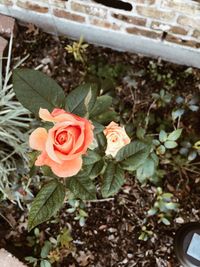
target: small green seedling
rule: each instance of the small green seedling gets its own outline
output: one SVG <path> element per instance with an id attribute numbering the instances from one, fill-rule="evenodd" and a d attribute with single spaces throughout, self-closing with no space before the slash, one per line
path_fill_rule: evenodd
<path id="1" fill-rule="evenodd" d="M 71 207 L 72 208 L 67 209 L 67 212 L 70 213 L 75 213 L 75 217 L 74 219 L 78 221 L 80 226 L 84 226 L 85 224 L 86 219 L 88 216 L 87 212 L 84 211 L 85 206 L 83 202 L 79 200 L 76 200 L 72 199 L 68 201 L 68 202 Z"/>
<path id="2" fill-rule="evenodd" d="M 164 193 L 162 189 L 163 188 L 158 187 L 156 191 L 156 200 L 153 206 L 150 210 L 148 210 L 147 214 L 149 217 L 152 216 L 157 215 L 159 219 L 158 222 L 159 223 L 161 222 L 165 224 L 166 225 L 170 225 L 170 220 L 173 212 L 178 210 L 179 204 L 173 201 L 173 194 L 169 193 Z"/>
<path id="3" fill-rule="evenodd" d="M 144 241 L 146 241 L 153 236 L 153 232 L 150 230 L 148 230 L 146 226 L 142 226 L 141 232 L 139 238 L 137 239 Z"/>
<path id="4" fill-rule="evenodd" d="M 79 41 L 80 42 L 73 42 L 73 44 L 71 45 L 67 45 L 65 48 L 69 54 L 73 54 L 75 60 L 80 62 L 85 63 L 85 56 L 86 58 L 85 54 L 87 49 L 89 45 L 84 43 L 83 42 L 83 37 L 81 37 Z"/>

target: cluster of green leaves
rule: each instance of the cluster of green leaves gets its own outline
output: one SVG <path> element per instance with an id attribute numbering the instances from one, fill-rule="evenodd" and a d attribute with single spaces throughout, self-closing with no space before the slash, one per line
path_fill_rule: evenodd
<path id="1" fill-rule="evenodd" d="M 87 212 L 84 210 L 85 206 L 83 201 L 73 199 L 69 199 L 68 203 L 71 207 L 67 209 L 67 212 L 70 213 L 75 213 L 76 215 L 74 219 L 79 221 L 80 226 L 84 226 L 85 225 L 85 221 L 88 216 Z"/>
<path id="2" fill-rule="evenodd" d="M 188 111 L 197 112 L 199 109 L 199 97 L 196 95 L 195 95 L 190 98 L 185 98 L 181 96 L 176 97 L 176 107 L 172 112 L 172 118 L 175 122 L 178 118 L 180 120 L 183 115 Z"/>
<path id="3" fill-rule="evenodd" d="M 26 256 L 25 260 L 34 267 L 38 266 L 43 267 L 51 267 L 54 262 L 60 262 L 62 259 L 62 257 L 63 251 L 66 255 L 66 250 L 69 254 L 73 251 L 73 247 L 72 243 L 73 239 L 69 230 L 69 229 L 65 228 L 61 230 L 59 235 L 56 238 L 52 237 L 45 241 L 41 244 L 41 238 L 40 236 L 41 234 L 38 228 L 34 228 L 34 236 L 29 236 L 27 237 L 29 246 L 32 247 L 34 256 Z"/>
<path id="4" fill-rule="evenodd" d="M 141 232 L 138 239 L 143 241 L 147 241 L 149 238 L 153 236 L 153 231 L 149 230 L 146 226 L 142 226 Z"/>
<path id="5" fill-rule="evenodd" d="M 172 132 L 168 134 L 166 131 L 162 130 L 160 131 L 159 136 L 159 140 L 155 139 L 153 141 L 154 145 L 158 148 L 156 148 L 156 152 L 158 155 L 162 155 L 165 154 L 167 148 L 168 149 L 172 149 L 177 147 L 178 145 L 177 141 L 181 135 L 182 131 L 182 129 L 177 129 Z"/>
<path id="6" fill-rule="evenodd" d="M 165 90 L 163 89 L 158 93 L 153 93 L 152 95 L 153 99 L 155 99 L 157 103 L 157 106 L 160 107 L 164 107 L 171 102 L 172 98 L 172 95 Z"/>
<path id="7" fill-rule="evenodd" d="M 172 73 L 168 71 L 169 72 L 165 72 L 161 71 L 161 70 L 160 66 L 153 61 L 150 61 L 149 63 L 148 70 L 151 76 L 158 82 L 162 82 L 165 89 L 169 89 L 176 85 L 177 80 L 173 78 Z"/>
<path id="8" fill-rule="evenodd" d="M 174 201 L 173 198 L 173 194 L 163 192 L 162 188 L 160 187 L 158 187 L 156 191 L 156 200 L 153 206 L 147 213 L 148 216 L 152 216 L 157 215 L 159 219 L 158 218 L 158 223 L 162 222 L 163 223 L 166 225 L 170 225 L 170 219 L 172 215 L 172 212 L 177 211 L 179 206 L 179 204 Z"/>

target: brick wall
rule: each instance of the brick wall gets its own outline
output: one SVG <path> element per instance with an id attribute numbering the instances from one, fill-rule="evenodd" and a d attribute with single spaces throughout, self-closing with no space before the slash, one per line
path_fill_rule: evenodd
<path id="1" fill-rule="evenodd" d="M 124 0 L 120 3 L 116 0 L 103 0 L 106 4 L 111 6 L 109 7 L 91 0 L 70 0 L 66 1 L 62 0 L 0 0 L 0 13 L 10 15 L 22 20 L 34 23 L 41 27 L 46 31 L 58 34 L 65 34 L 76 39 L 82 35 L 86 41 L 114 48 L 120 50 L 126 50 L 163 58 L 172 61 L 193 66 L 200 67 L 200 1 L 186 0 Z M 124 2 L 128 3 L 128 10 L 120 9 Z M 114 3 L 117 7 L 113 8 Z"/>

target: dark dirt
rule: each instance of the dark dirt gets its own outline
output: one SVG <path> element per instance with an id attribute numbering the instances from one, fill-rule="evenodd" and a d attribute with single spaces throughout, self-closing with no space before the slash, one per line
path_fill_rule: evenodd
<path id="1" fill-rule="evenodd" d="M 84 227 L 80 227 L 78 222 L 74 221 L 73 216 L 66 213 L 66 207 L 60 212 L 59 219 L 54 223 L 43 224 L 39 227 L 43 240 L 58 234 L 60 226 L 70 226 L 72 230 L 73 242 L 76 249 L 75 254 L 66 256 L 62 264 L 56 266 L 69 267 L 87 266 L 94 267 L 155 267 L 178 267 L 179 265 L 173 251 L 173 239 L 175 232 L 183 223 L 191 221 L 199 221 L 200 217 L 200 181 L 198 173 L 186 173 L 181 176 L 169 169 L 164 181 L 164 190 L 172 192 L 179 200 L 181 205 L 170 226 L 157 223 L 157 219 L 153 217 L 149 221 L 148 228 L 154 232 L 153 236 L 146 242 L 138 240 L 145 217 L 145 213 L 152 205 L 155 193 L 155 186 L 149 186 L 141 187 L 133 177 L 127 177 L 127 181 L 120 193 L 114 199 L 86 203 L 89 216 Z M 134 112 L 141 110 L 146 110 L 152 101 L 150 97 L 151 92 L 157 92 L 169 84 L 165 80 L 157 81 L 154 75 L 149 71 L 150 61 L 158 64 L 159 72 L 163 74 L 171 73 L 171 77 L 177 81 L 172 90 L 182 94 L 199 93 L 199 84 L 200 74 L 199 70 L 193 70 L 191 75 L 186 77 L 184 73 L 187 67 L 155 60 L 132 54 L 116 52 L 109 49 L 96 47 L 91 45 L 87 56 L 90 61 L 95 63 L 100 57 L 106 62 L 113 65 L 119 63 L 128 64 L 132 71 L 137 87 L 136 100 L 131 93 L 130 88 L 123 83 L 122 79 L 118 79 L 116 90 L 126 108 L 132 109 L 134 103 Z M 20 26 L 18 37 L 14 40 L 13 55 L 13 61 L 30 54 L 23 67 L 34 68 L 40 66 L 40 70 L 54 78 L 67 92 L 82 82 L 84 69 L 82 65 L 74 60 L 72 55 L 68 54 L 64 48 L 70 41 L 64 38 L 60 38 L 39 32 L 34 28 Z M 26 212 L 18 210 L 16 206 L 10 205 L 9 209 L 13 219 L 13 229 L 1 218 L 1 225 L 4 230 L 0 231 L 0 244 L 12 252 L 23 261 L 24 256 L 31 256 L 31 250 L 27 245 L 26 238 L 28 234 L 26 230 L 27 219 Z M 197 133 L 200 124 L 198 116 L 194 123 Z"/>

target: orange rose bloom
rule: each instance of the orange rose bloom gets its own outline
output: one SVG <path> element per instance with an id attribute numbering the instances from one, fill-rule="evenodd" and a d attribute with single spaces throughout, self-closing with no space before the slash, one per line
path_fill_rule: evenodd
<path id="1" fill-rule="evenodd" d="M 41 166 L 46 165 L 50 167 L 54 174 L 60 177 L 69 177 L 77 174 L 80 170 L 82 166 L 82 155 L 85 154 L 89 146 L 93 140 L 93 125 L 86 119 L 67 112 L 62 109 L 54 109 L 51 114 L 47 109 L 39 109 L 39 116 L 42 120 L 54 123 L 53 127 L 48 131 L 44 128 L 41 127 L 34 130 L 30 136 L 29 140 L 30 148 L 41 151 L 41 153 L 38 157 L 35 163 L 36 166 Z"/>
<path id="2" fill-rule="evenodd" d="M 106 136 L 107 141 L 107 145 L 106 152 L 105 150 L 106 155 L 111 155 L 114 157 L 115 157 L 118 151 L 124 146 L 130 143 L 130 141 L 131 141 L 124 128 L 125 127 L 120 127 L 117 123 L 113 122 L 112 122 L 105 128 L 104 133 L 105 137 Z"/>

